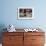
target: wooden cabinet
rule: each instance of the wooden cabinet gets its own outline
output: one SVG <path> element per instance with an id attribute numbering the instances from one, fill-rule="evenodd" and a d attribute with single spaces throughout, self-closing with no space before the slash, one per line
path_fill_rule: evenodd
<path id="1" fill-rule="evenodd" d="M 45 34 L 44 36 L 45 33 L 43 32 L 4 32 L 3 35 L 3 43 L 2 41 L 3 46 L 44 46 L 44 42 L 45 36 L 44 38 Z"/>

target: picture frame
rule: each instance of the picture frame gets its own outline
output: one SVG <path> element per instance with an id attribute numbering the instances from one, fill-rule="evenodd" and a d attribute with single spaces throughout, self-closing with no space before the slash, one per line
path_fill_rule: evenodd
<path id="1" fill-rule="evenodd" d="M 17 14 L 18 19 L 33 19 L 34 17 L 34 8 L 30 7 L 19 7 L 18 10 L 18 14 L 17 12 L 18 16 Z"/>

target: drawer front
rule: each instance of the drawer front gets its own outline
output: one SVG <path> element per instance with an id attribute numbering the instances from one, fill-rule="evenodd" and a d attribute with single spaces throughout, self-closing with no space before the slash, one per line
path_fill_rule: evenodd
<path id="1" fill-rule="evenodd" d="M 32 36 L 32 44 L 44 44 L 44 36 Z"/>
<path id="2" fill-rule="evenodd" d="M 42 36 L 40 35 L 44 36 L 46 34 L 43 32 L 26 32 L 25 31 L 24 36 L 30 36 L 28 35 L 32 36 L 30 35 L 35 36 Z"/>
<path id="3" fill-rule="evenodd" d="M 3 35 L 6 36 L 23 36 L 23 32 L 4 32 Z"/>
<path id="4" fill-rule="evenodd" d="M 42 44 L 32 44 L 32 46 L 45 46 Z"/>
<path id="5" fill-rule="evenodd" d="M 23 44 L 2 44 L 2 46 L 23 46 Z"/>

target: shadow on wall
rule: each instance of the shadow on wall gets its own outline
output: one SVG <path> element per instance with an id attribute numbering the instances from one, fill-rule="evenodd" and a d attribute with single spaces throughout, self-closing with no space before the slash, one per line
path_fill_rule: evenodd
<path id="1" fill-rule="evenodd" d="M 2 38 L 3 34 L 1 33 L 6 32 L 6 28 L 5 30 L 3 29 L 7 27 L 3 24 L 0 24 L 0 43 L 2 43 Z"/>

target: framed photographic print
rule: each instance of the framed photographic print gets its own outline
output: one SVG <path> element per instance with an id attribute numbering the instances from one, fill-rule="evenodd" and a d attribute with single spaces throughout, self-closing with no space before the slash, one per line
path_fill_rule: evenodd
<path id="1" fill-rule="evenodd" d="M 30 7 L 19 7 L 18 10 L 18 19 L 33 19 L 34 17 L 34 8 Z"/>

